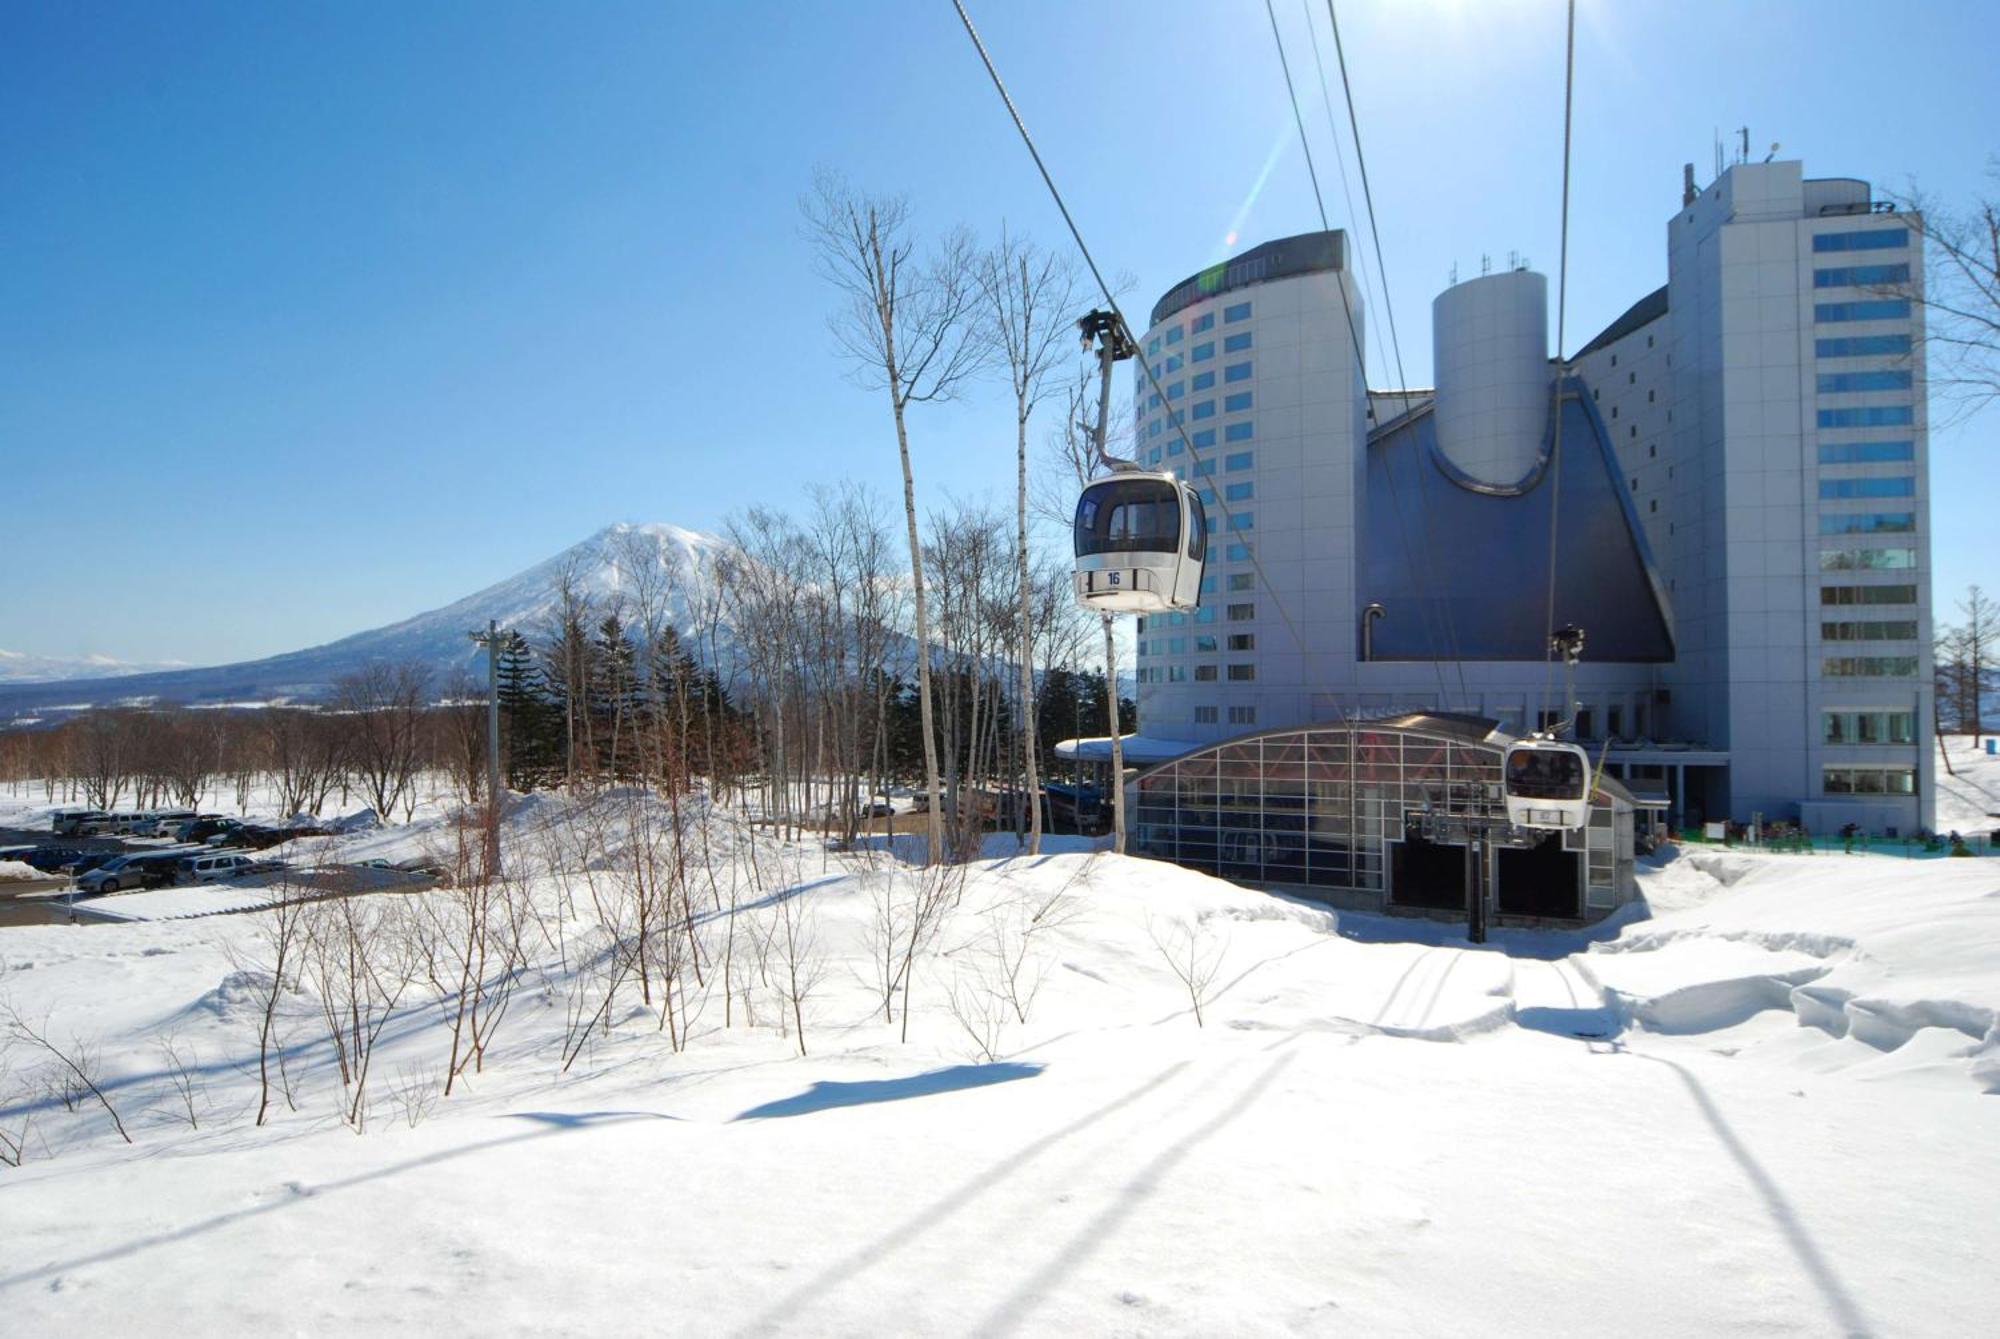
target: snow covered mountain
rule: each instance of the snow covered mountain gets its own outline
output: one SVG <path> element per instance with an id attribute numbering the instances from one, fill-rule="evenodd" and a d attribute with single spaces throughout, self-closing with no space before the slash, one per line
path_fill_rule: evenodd
<path id="1" fill-rule="evenodd" d="M 483 675 L 483 651 L 468 640 L 467 633 L 492 621 L 535 636 L 552 625 L 559 602 L 558 587 L 565 577 L 600 610 L 621 601 L 628 621 L 647 589 L 663 592 L 668 616 L 686 630 L 690 603 L 697 603 L 726 541 L 669 524 L 616 524 L 513 576 L 452 603 L 387 626 L 300 651 L 222 666 L 164 670 L 153 667 L 83 670 L 62 677 L 0 673 L 0 718 L 36 711 L 150 699 L 190 704 L 258 703 L 312 700 L 326 696 L 336 680 L 373 660 L 420 661 L 432 667 L 439 680 L 459 667 Z"/>
<path id="2" fill-rule="evenodd" d="M 108 656 L 95 654 L 73 659 L 43 656 L 0 648 L 0 684 L 42 683 L 66 680 L 107 678 L 180 668 L 181 662 L 160 662 L 150 663 L 124 662 Z"/>

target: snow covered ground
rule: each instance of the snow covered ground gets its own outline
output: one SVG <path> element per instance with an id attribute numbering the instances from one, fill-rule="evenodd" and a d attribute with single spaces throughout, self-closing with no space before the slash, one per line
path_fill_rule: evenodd
<path id="1" fill-rule="evenodd" d="M 717 852 L 769 877 L 744 926 L 802 912 L 817 944 L 803 1059 L 781 998 L 741 956 L 727 1023 L 714 978 L 679 1054 L 628 987 L 608 1031 L 561 1073 L 569 1005 L 590 987 L 576 947 L 591 941 L 582 907 L 537 962 L 479 1073 L 413 1124 L 398 1099 L 437 1078 L 449 1041 L 430 1003 L 392 1019 L 378 1056 L 375 1118 L 359 1138 L 339 1122 L 342 1094 L 309 992 L 287 1000 L 300 1108 L 254 1128 L 256 915 L 149 924 L 0 928 L 0 997 L 59 1041 L 84 1040 L 134 1143 L 88 1101 L 72 1112 L 36 1085 L 47 1064 L 18 1041 L 0 1064 L 0 1132 L 32 1122 L 26 1164 L 0 1168 L 0 1329 L 12 1334 L 137 1333 L 871 1333 L 1981 1333 L 1999 1310 L 2000 863 L 1695 851 L 1641 873 L 1653 914 L 1586 934 L 1507 932 L 1474 949 L 1451 926 L 1336 913 L 1146 861 L 1066 849 L 977 865 L 915 979 L 908 1042 L 882 1017 L 870 925 L 923 886 L 912 866 L 731 832 Z M 401 858 L 438 841 L 439 819 L 340 838 L 342 856 Z M 197 1076 L 198 1130 L 182 1120 L 161 1043 L 169 1038 Z M 1020 955 L 1028 1020 L 992 1006 L 1002 973 L 996 947 Z M 539 796 L 514 811 L 518 850 L 571 810 Z M 1199 1024 L 1172 962 L 1213 973 Z M 542 877 L 533 893 L 552 912 L 561 881 Z"/>

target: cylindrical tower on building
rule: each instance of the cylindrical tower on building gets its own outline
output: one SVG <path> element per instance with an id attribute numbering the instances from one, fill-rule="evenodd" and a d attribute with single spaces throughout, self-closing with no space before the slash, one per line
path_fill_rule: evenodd
<path id="1" fill-rule="evenodd" d="M 1443 292 L 1433 302 L 1435 418 L 1439 447 L 1455 466 L 1480 482 L 1501 486 L 1519 483 L 1537 463 L 1548 419 L 1552 375 L 1547 354 L 1547 284 L 1545 276 L 1526 269 L 1470 279 Z"/>

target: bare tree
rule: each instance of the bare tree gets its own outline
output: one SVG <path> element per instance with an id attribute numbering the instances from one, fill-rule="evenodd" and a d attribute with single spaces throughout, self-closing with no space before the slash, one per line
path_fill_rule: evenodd
<path id="1" fill-rule="evenodd" d="M 1962 653 L 1961 676 L 1961 728 L 1968 728 L 1973 737 L 1972 746 L 1976 752 L 1980 746 L 1983 732 L 1983 699 L 1986 682 L 1993 677 L 1992 663 L 1996 640 L 2000 640 L 2000 606 L 1984 594 L 1980 586 L 1973 583 L 1957 604 L 1964 621 L 1958 628 L 1958 640 Z"/>
<path id="2" fill-rule="evenodd" d="M 1929 355 L 1926 382 L 1945 400 L 1956 403 L 1959 417 L 1969 417 L 2000 396 L 2000 159 L 1988 166 L 1995 192 L 1960 210 L 1915 190 L 1897 199 L 1906 211 L 1900 216 L 1925 246 L 1925 268 L 1907 284 L 1890 286 L 1896 295 L 1909 298 L 1922 308 L 1921 338 Z"/>
<path id="3" fill-rule="evenodd" d="M 62 1081 L 80 1095 L 85 1094 L 96 1100 L 109 1117 L 117 1133 L 128 1144 L 134 1143 L 118 1113 L 99 1082 L 97 1059 L 94 1049 L 80 1037 L 73 1037 L 67 1046 L 57 1044 L 50 1036 L 47 1020 L 32 1022 L 10 1003 L 4 1006 L 6 1032 L 15 1040 L 39 1048 L 51 1057 Z"/>
<path id="4" fill-rule="evenodd" d="M 1191 921 L 1173 920 L 1165 930 L 1157 923 L 1148 923 L 1149 935 L 1160 954 L 1188 994 L 1197 1026 L 1205 1026 L 1205 1008 L 1212 999 L 1215 980 L 1228 944 L 1214 936 L 1200 919 Z"/>
<path id="5" fill-rule="evenodd" d="M 257 917 L 254 948 L 243 952 L 233 947 L 226 950 L 239 980 L 253 988 L 258 1046 L 259 1101 L 255 1125 L 265 1125 L 271 1104 L 272 1062 L 276 1057 L 289 1105 L 291 1094 L 288 1075 L 284 1074 L 279 1012 L 283 997 L 294 988 L 303 947 L 306 902 L 295 887 L 282 883 L 272 886 L 273 899 Z"/>
<path id="6" fill-rule="evenodd" d="M 979 369 L 985 352 L 970 319 L 977 299 L 972 241 L 962 230 L 949 234 L 927 261 L 918 261 L 904 199 L 857 194 L 839 176 L 823 171 L 801 206 L 821 274 L 844 299 L 830 323 L 837 345 L 863 385 L 887 392 L 895 428 L 902 474 L 919 676 L 919 699 L 929 801 L 929 861 L 943 860 L 942 799 L 934 729 L 925 583 L 906 415 L 911 404 L 947 400 Z"/>
<path id="7" fill-rule="evenodd" d="M 1035 735 L 1034 610 L 1029 545 L 1028 425 L 1036 408 L 1054 389 L 1052 375 L 1058 364 L 1058 351 L 1070 337 L 1072 312 L 1079 304 L 1075 262 L 1065 253 L 1042 252 L 1031 241 L 1011 237 L 1003 225 L 999 243 L 982 257 L 978 272 L 993 336 L 1006 361 L 1014 403 L 1016 438 L 1016 565 L 1019 621 L 1017 650 L 1025 783 L 1030 811 L 1029 850 L 1040 853 L 1042 818 Z"/>
<path id="8" fill-rule="evenodd" d="M 171 1033 L 160 1038 L 157 1045 L 165 1072 L 182 1119 L 194 1130 L 198 1130 L 201 1111 L 206 1105 L 206 1093 L 196 1076 L 194 1067 L 198 1064 L 198 1054 L 192 1046 L 183 1054 L 177 1037 Z"/>
<path id="9" fill-rule="evenodd" d="M 374 662 L 335 681 L 333 707 L 341 716 L 354 768 L 365 797 L 378 815 L 387 821 L 400 801 L 414 802 L 414 782 L 421 755 L 424 714 L 424 695 L 430 672 L 419 662 Z"/>

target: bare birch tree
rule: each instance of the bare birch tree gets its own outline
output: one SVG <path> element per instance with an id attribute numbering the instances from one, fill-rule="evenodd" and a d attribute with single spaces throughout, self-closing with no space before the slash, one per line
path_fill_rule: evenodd
<path id="1" fill-rule="evenodd" d="M 801 206 L 820 274 L 840 292 L 843 301 L 829 321 L 837 346 L 863 386 L 885 390 L 892 412 L 902 473 L 918 662 L 919 700 L 929 802 L 927 860 L 943 859 L 942 798 L 934 729 L 925 586 L 906 414 L 912 404 L 947 400 L 980 368 L 985 351 L 970 320 L 977 300 L 972 241 L 962 230 L 947 235 L 928 259 L 918 260 L 906 200 L 855 193 L 838 175 L 822 171 Z"/>
<path id="2" fill-rule="evenodd" d="M 1043 252 L 1028 240 L 1012 237 L 1003 226 L 998 244 L 981 258 L 978 275 L 987 304 L 992 335 L 1006 362 L 1014 404 L 1016 439 L 1016 568 L 1018 583 L 1018 655 L 1025 785 L 1030 812 L 1029 851 L 1039 854 L 1042 834 L 1042 812 L 1035 726 L 1034 613 L 1029 544 L 1028 424 L 1035 410 L 1054 388 L 1051 375 L 1058 365 L 1058 352 L 1071 336 L 1073 309 L 1079 305 L 1076 267 L 1067 253 Z"/>

